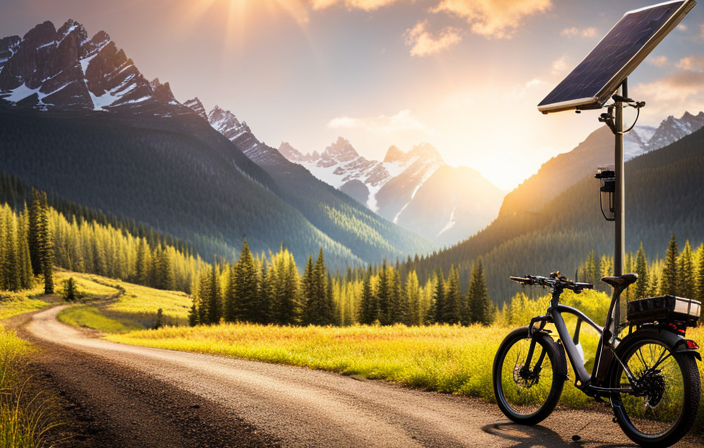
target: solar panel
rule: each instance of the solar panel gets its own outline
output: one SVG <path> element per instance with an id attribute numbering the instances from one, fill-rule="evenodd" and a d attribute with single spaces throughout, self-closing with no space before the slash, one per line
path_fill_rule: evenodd
<path id="1" fill-rule="evenodd" d="M 621 84 L 662 40 L 684 17 L 697 3 L 693 0 L 678 0 L 659 4 L 627 12 L 580 64 L 538 105 L 539 112 L 547 113 L 578 109 L 593 109 L 602 107 L 615 92 Z"/>

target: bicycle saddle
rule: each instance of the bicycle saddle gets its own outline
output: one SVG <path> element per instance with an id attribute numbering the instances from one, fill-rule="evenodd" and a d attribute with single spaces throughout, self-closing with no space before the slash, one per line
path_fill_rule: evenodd
<path id="1" fill-rule="evenodd" d="M 609 276 L 601 278 L 601 282 L 602 281 L 606 283 L 615 288 L 618 287 L 624 289 L 633 283 L 637 281 L 639 275 L 632 273 L 628 273 L 618 276 Z"/>

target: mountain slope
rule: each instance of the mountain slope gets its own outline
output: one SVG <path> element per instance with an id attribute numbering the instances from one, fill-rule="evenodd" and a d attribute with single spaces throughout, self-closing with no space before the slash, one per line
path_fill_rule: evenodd
<path id="1" fill-rule="evenodd" d="M 327 212 L 337 225 L 336 237 L 350 245 L 337 241 L 306 218 L 309 209 L 292 200 L 293 189 L 286 190 L 267 172 L 203 119 L 204 109 L 197 99 L 184 106 L 175 99 L 167 83 L 146 80 L 125 53 L 102 31 L 89 39 L 84 27 L 70 20 L 57 30 L 50 21 L 39 25 L 22 37 L 0 39 L 0 171 L 17 176 L 27 183 L 74 202 L 146 224 L 158 230 L 189 241 L 204 256 L 220 255 L 231 258 L 245 235 L 255 252 L 277 249 L 282 244 L 292 250 L 299 260 L 324 248 L 329 266 L 338 267 L 425 252 L 431 247 L 425 240 L 380 220 L 369 225 L 349 210 L 334 206 Z M 306 191 L 308 201 L 315 202 L 322 189 Z"/>
<path id="2" fill-rule="evenodd" d="M 310 172 L 300 165 L 290 162 L 275 149 L 264 144 L 255 137 L 246 123 L 239 121 L 231 112 L 223 110 L 216 106 L 207 116 L 211 126 L 234 143 L 248 157 L 264 169 L 275 181 L 279 187 L 279 196 L 298 210 L 314 225 L 336 241 L 349 248 L 355 255 L 364 260 L 378 260 L 382 257 L 390 259 L 401 258 L 410 253 L 402 248 L 412 248 L 414 253 L 423 253 L 431 251 L 434 245 L 418 235 L 403 229 L 383 219 L 349 197 L 314 177 Z M 192 99 L 191 103 L 197 107 L 198 102 Z"/>
<path id="3" fill-rule="evenodd" d="M 514 190 L 507 194 L 501 207 L 500 216 L 505 216 L 524 211 L 535 211 L 584 177 L 595 173 L 599 166 L 614 165 L 614 136 L 607 127 L 603 126 L 592 133 L 572 151 L 558 155 L 542 165 L 538 172 L 526 180 Z M 628 160 L 666 146 L 699 129 L 704 125 L 704 111 L 695 116 L 687 112 L 681 118 L 677 119 L 671 116 L 661 122 L 658 127 L 639 126 L 624 136 L 624 159 Z"/>
<path id="4" fill-rule="evenodd" d="M 613 255 L 614 224 L 604 221 L 600 211 L 597 182 L 590 173 L 540 207 L 518 209 L 515 213 L 503 214 L 485 230 L 456 246 L 420 261 L 416 266 L 424 277 L 431 275 L 434 268 L 440 264 L 446 272 L 453 263 L 460 268 L 465 285 L 472 261 L 481 256 L 484 260 L 490 293 L 494 301 L 500 302 L 507 300 L 520 289 L 507 279 L 512 274 L 546 274 L 558 269 L 571 276 L 592 248 L 598 254 Z M 689 240 L 698 243 L 704 238 L 704 200 L 704 153 L 700 150 L 704 145 L 704 128 L 668 146 L 648 153 L 626 163 L 626 251 L 636 251 L 641 240 L 649 257 L 663 256 L 671 233 L 675 233 L 679 241 Z"/>
<path id="5" fill-rule="evenodd" d="M 303 154 L 284 141 L 279 148 L 279 152 L 290 160 L 304 166 L 316 177 L 349 195 L 383 217 L 405 228 L 419 233 L 441 245 L 450 245 L 468 237 L 487 225 L 496 217 L 504 193 L 474 170 L 448 167 L 434 147 L 426 143 L 415 146 L 410 152 L 403 152 L 393 145 L 389 148 L 383 161 L 371 161 L 359 155 L 348 141 L 340 137 L 321 153 Z"/>

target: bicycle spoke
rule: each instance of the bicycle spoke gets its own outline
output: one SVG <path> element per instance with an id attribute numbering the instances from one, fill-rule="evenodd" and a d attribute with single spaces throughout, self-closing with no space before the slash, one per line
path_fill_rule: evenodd
<path id="1" fill-rule="evenodd" d="M 661 363 L 668 359 L 672 357 L 672 354 L 668 352 L 667 357 L 666 355 L 663 359 L 662 355 L 664 355 L 666 351 L 663 351 L 663 354 L 662 354 L 660 359 L 653 365 L 651 369 L 655 370 Z"/>

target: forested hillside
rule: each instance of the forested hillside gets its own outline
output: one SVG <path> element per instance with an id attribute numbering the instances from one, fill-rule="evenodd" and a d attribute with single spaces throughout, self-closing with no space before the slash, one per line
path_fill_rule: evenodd
<path id="1" fill-rule="evenodd" d="M 324 247 L 330 265 L 341 267 L 353 263 L 390 259 L 428 249 L 421 239 L 406 238 L 391 244 L 373 237 L 374 229 L 360 228 L 358 221 L 340 210 L 334 218 L 360 237 L 356 249 L 369 258 L 363 259 L 316 227 L 293 206 L 281 199 L 283 193 L 272 177 L 247 157 L 234 145 L 194 114 L 165 117 L 132 114 L 67 112 L 43 112 L 0 107 L 0 157 L 3 161 L 2 171 L 17 176 L 31 185 L 82 205 L 146 224 L 161 232 L 189 241 L 197 252 L 208 258 L 215 253 L 232 259 L 233 249 L 240 250 L 243 236 L 247 236 L 255 252 L 278 248 L 282 244 L 302 259 Z"/>
<path id="2" fill-rule="evenodd" d="M 208 123 L 234 143 L 243 153 L 267 172 L 280 188 L 277 193 L 282 199 L 296 208 L 316 227 L 336 241 L 349 248 L 358 257 L 364 260 L 380 261 L 380 252 L 388 257 L 395 258 L 410 252 L 402 248 L 414 248 L 414 253 L 426 253 L 433 249 L 433 244 L 428 240 L 415 233 L 394 224 L 378 215 L 347 195 L 313 176 L 306 168 L 290 161 L 277 150 L 259 141 L 245 123 L 240 123 L 231 112 L 222 110 L 216 106 L 210 113 Z M 193 100 L 195 113 L 203 106 L 197 99 Z"/>
<path id="3" fill-rule="evenodd" d="M 588 175 L 538 209 L 530 210 L 517 208 L 515 213 L 504 213 L 486 229 L 469 239 L 449 249 L 414 263 L 422 282 L 440 265 L 446 273 L 452 264 L 458 266 L 464 283 L 472 262 L 482 256 L 486 269 L 490 295 L 494 301 L 500 303 L 507 300 L 520 289 L 507 279 L 510 274 L 546 274 L 557 269 L 573 277 L 581 261 L 594 249 L 598 259 L 602 254 L 613 255 L 614 224 L 605 221 L 601 215 L 598 193 L 598 182 L 592 175 Z M 636 252 L 641 241 L 649 258 L 663 257 L 670 236 L 673 232 L 679 241 L 689 240 L 693 245 L 701 243 L 704 236 L 704 165 L 704 131 L 700 130 L 670 145 L 636 158 L 626 163 L 626 250 Z"/>

